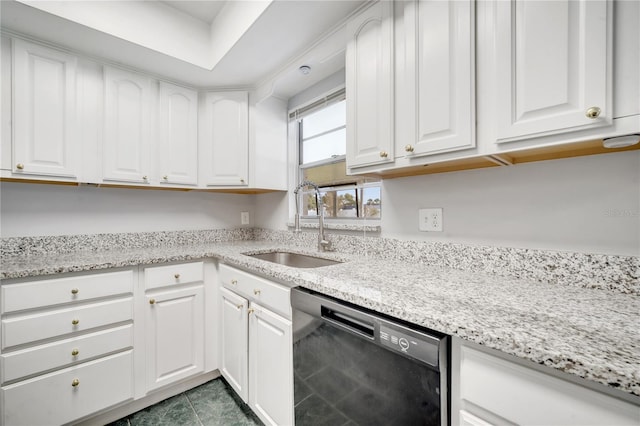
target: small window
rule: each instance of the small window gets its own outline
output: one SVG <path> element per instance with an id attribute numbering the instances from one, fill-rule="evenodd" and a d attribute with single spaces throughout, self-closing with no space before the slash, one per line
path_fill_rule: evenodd
<path id="1" fill-rule="evenodd" d="M 299 148 L 299 182 L 307 180 L 314 182 L 319 186 L 324 207 L 325 219 L 347 219 L 368 218 L 379 219 L 381 215 L 381 197 L 379 180 L 360 176 L 350 176 L 346 174 L 346 101 L 343 89 L 321 100 L 291 113 L 289 117 L 297 121 Z M 318 216 L 316 193 L 310 188 L 304 188 L 299 192 L 301 211 L 301 216 L 309 218 Z"/>

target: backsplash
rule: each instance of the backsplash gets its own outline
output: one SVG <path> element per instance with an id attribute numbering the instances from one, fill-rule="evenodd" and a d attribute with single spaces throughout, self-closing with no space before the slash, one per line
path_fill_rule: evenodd
<path id="1" fill-rule="evenodd" d="M 254 232 L 253 228 L 236 228 L 234 229 L 222 229 L 175 231 L 145 232 L 129 233 L 113 233 L 77 235 L 23 237 L 10 237 L 1 239 L 0 257 L 19 255 L 60 254 L 82 251 L 96 252 L 103 250 L 130 249 L 138 248 L 210 243 L 225 241 L 254 240 Z"/>
<path id="2" fill-rule="evenodd" d="M 501 247 L 467 245 L 452 243 L 416 241 L 378 237 L 376 233 L 369 236 L 366 232 L 358 236 L 351 235 L 329 234 L 334 248 L 337 252 L 457 269 L 578 287 L 605 289 L 627 294 L 640 295 L 640 257 L 594 254 Z M 3 238 L 0 253 L 1 257 L 72 253 L 78 251 L 89 252 L 175 246 L 190 244 L 202 244 L 231 241 L 264 240 L 282 244 L 313 247 L 317 244 L 317 232 L 294 233 L 290 231 L 253 228 L 237 228 L 188 231 L 172 231 L 106 234 Z"/>

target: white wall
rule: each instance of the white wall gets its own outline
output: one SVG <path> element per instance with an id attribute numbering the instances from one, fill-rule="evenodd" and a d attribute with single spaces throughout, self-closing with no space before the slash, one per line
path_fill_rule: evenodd
<path id="1" fill-rule="evenodd" d="M 261 228 L 276 230 L 287 230 L 288 212 L 289 204 L 288 193 L 284 192 L 274 192 L 270 193 L 256 195 L 256 205 L 255 226 Z"/>
<path id="2" fill-rule="evenodd" d="M 83 234 L 130 232 L 211 229 L 240 227 L 240 211 L 250 211 L 251 218 L 255 218 L 255 196 L 201 192 L 188 192 L 46 185 L 3 182 L 0 186 L 0 237 L 23 236 Z"/>
<path id="3" fill-rule="evenodd" d="M 609 254 L 640 255 L 640 151 L 618 153 L 548 161 L 505 167 L 411 177 L 383 181 L 382 189 L 383 211 L 382 220 L 382 235 L 388 237 L 559 250 Z M 444 211 L 444 233 L 418 232 L 418 208 L 442 207 Z"/>

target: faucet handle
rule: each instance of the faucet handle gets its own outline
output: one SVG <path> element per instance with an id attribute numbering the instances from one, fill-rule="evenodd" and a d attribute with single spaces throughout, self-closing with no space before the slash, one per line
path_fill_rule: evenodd
<path id="1" fill-rule="evenodd" d="M 333 251 L 332 244 L 332 242 L 328 240 L 322 239 L 324 240 L 319 241 L 319 245 L 321 246 L 323 252 L 324 251 Z"/>

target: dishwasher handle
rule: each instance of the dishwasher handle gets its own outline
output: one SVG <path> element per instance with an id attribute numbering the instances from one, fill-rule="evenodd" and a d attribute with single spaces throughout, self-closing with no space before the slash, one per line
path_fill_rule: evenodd
<path id="1" fill-rule="evenodd" d="M 367 338 L 371 340 L 375 340 L 375 323 L 362 320 L 346 313 L 335 310 L 326 306 L 321 306 L 321 316 L 324 320 L 337 326 Z"/>

